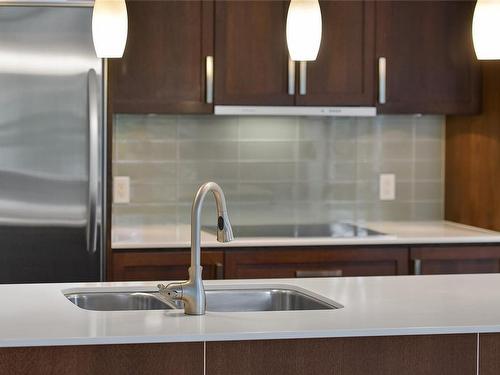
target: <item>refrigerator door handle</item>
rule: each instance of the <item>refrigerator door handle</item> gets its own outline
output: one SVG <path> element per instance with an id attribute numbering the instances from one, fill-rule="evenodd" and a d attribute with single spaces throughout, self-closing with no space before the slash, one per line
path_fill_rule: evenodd
<path id="1" fill-rule="evenodd" d="M 88 184 L 87 226 L 86 237 L 87 250 L 91 255 L 97 251 L 97 213 L 99 181 L 98 177 L 99 159 L 99 133 L 98 90 L 98 80 L 95 70 L 91 69 L 88 73 L 88 108 L 89 130 L 89 160 L 88 169 L 89 173 Z"/>

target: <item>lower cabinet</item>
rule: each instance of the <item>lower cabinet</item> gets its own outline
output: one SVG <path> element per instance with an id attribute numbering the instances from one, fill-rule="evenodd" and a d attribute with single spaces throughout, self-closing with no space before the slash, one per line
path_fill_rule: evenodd
<path id="1" fill-rule="evenodd" d="M 496 245 L 456 245 L 454 246 L 415 246 L 410 249 L 410 257 L 414 274 L 450 274 L 473 273 L 493 273 L 500 272 L 500 246 Z"/>
<path id="2" fill-rule="evenodd" d="M 225 278 L 278 278 L 311 277 L 354 276 L 399 275 L 408 274 L 408 249 L 404 247 L 337 247 L 333 248 L 321 247 L 311 247 L 238 249 L 228 250 L 225 255 Z"/>
<path id="3" fill-rule="evenodd" d="M 185 249 L 179 250 L 174 250 L 170 249 L 161 251 L 115 251 L 113 252 L 111 281 L 144 281 L 167 280 L 184 280 L 188 279 L 188 269 L 190 265 L 190 251 Z M 202 251 L 203 280 L 224 278 L 224 253 L 221 251 Z"/>
<path id="4" fill-rule="evenodd" d="M 279 375 L 336 374 L 345 375 L 476 375 L 477 334 L 464 334 L 462 335 L 440 335 L 369 337 L 324 339 L 271 340 L 263 341 L 206 342 L 206 375 L 268 374 Z M 497 356 L 496 362 L 500 362 Z"/>
<path id="5" fill-rule="evenodd" d="M 189 375 L 203 375 L 204 361 L 204 343 L 195 343 L 143 344 L 71 346 L 7 348 L 0 348 L 0 374 L 11 375 L 125 375 L 164 375 L 168 374 Z"/>
<path id="6" fill-rule="evenodd" d="M 203 279 L 280 278 L 313 277 L 370 276 L 421 274 L 495 273 L 500 271 L 500 245 L 490 244 L 451 245 L 341 246 L 271 247 L 202 249 Z M 134 250 L 113 250 L 112 257 L 112 272 L 108 281 L 187 280 L 190 263 L 190 249 L 156 249 Z"/>

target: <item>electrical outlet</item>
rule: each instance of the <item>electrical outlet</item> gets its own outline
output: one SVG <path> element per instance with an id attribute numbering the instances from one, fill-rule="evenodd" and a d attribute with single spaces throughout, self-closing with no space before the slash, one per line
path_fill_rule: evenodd
<path id="1" fill-rule="evenodd" d="M 130 203 L 130 177 L 126 176 L 117 176 L 113 178 L 113 203 Z"/>
<path id="2" fill-rule="evenodd" d="M 396 196 L 396 178 L 395 174 L 380 174 L 379 179 L 379 199 L 385 201 L 395 200 Z"/>

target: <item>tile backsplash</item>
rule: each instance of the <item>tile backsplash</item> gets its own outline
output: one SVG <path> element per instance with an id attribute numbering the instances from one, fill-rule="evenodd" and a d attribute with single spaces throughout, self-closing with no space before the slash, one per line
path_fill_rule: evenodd
<path id="1" fill-rule="evenodd" d="M 304 222 L 322 222 L 338 220 L 439 220 L 443 218 L 444 116 L 379 116 L 371 118 L 268 117 L 215 116 L 116 115 L 114 119 L 113 176 L 130 176 L 131 200 L 129 204 L 113 204 L 113 225 L 189 223 L 191 203 L 198 186 L 205 181 L 213 180 L 221 185 L 225 191 L 232 222 L 238 224 Z M 379 201 L 379 173 L 394 173 L 396 177 L 396 199 L 392 201 Z M 203 215 L 204 223 L 215 222 L 214 202 L 209 197 Z"/>

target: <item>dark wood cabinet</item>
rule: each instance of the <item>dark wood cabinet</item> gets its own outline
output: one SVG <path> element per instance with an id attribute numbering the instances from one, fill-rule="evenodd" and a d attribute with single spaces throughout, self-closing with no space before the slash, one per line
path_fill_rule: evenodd
<path id="1" fill-rule="evenodd" d="M 300 77 L 298 63 L 293 63 L 292 85 L 293 91 L 289 92 L 289 60 L 285 32 L 288 1 L 216 1 L 215 42 L 215 103 L 219 105 L 285 105 L 327 106 L 346 105 L 374 105 L 374 6 L 372 2 L 321 1 L 323 23 L 323 37 L 318 59 L 307 63 L 306 77 Z M 306 92 L 302 96 L 299 89 L 300 79 L 306 79 Z"/>
<path id="2" fill-rule="evenodd" d="M 376 6 L 376 57 L 386 57 L 386 102 L 377 104 L 380 113 L 438 113 L 442 114 L 473 113 L 480 111 L 480 73 L 473 49 L 471 33 L 471 25 L 474 6 L 474 1 L 377 1 Z"/>
<path id="3" fill-rule="evenodd" d="M 198 375 L 203 373 L 204 359 L 204 343 L 197 343 L 139 344 L 105 345 L 60 346 L 5 348 L 0 348 L 0 373 L 12 375 L 69 375 L 88 375 L 92 374 L 121 375 L 127 374 L 142 375 L 162 375 L 174 373 L 185 375 Z"/>
<path id="4" fill-rule="evenodd" d="M 188 280 L 188 269 L 190 265 L 190 250 L 186 249 L 180 250 L 175 250 L 170 249 L 162 251 L 113 251 L 113 272 L 111 281 L 138 281 L 161 280 Z M 224 276 L 224 253 L 221 251 L 202 251 L 203 279 L 222 279 Z"/>
<path id="5" fill-rule="evenodd" d="M 301 95 L 299 90 L 296 96 L 296 105 L 348 106 L 352 105 L 373 106 L 375 102 L 375 61 L 374 52 L 375 32 L 374 14 L 375 6 L 373 1 L 320 1 L 323 24 L 323 32 L 320 50 L 316 61 L 307 62 L 306 77 L 306 95 Z"/>
<path id="6" fill-rule="evenodd" d="M 206 375 L 232 374 L 236 375 L 243 374 L 303 375 L 309 374 L 376 375 L 429 375 L 433 374 L 452 375 L 476 375 L 476 361 L 477 339 L 475 334 L 465 334 L 461 335 L 436 335 L 369 337 L 322 339 L 275 340 L 263 341 L 210 342 L 206 344 Z M 499 372 L 491 372 L 487 374 L 496 374 Z"/>
<path id="7" fill-rule="evenodd" d="M 271 247 L 208 249 L 202 251 L 203 279 L 219 279 L 321 277 L 404 275 L 413 274 L 446 274 L 491 273 L 500 272 L 500 244 L 458 244 L 454 245 L 343 246 Z M 118 250 L 112 252 L 112 271 L 110 281 L 182 280 L 187 279 L 190 262 L 190 249 L 154 249 L 134 250 Z"/>
<path id="8" fill-rule="evenodd" d="M 110 100 L 113 112 L 124 113 L 212 113 L 214 107 L 206 102 L 206 89 L 205 58 L 213 54 L 213 1 L 127 1 L 129 25 L 129 32 L 125 52 L 122 59 L 111 59 L 109 64 L 110 80 Z"/>
<path id="9" fill-rule="evenodd" d="M 323 276 L 363 276 L 386 275 L 401 275 L 408 274 L 408 251 L 406 247 L 369 247 L 308 247 L 278 248 L 269 248 L 228 250 L 225 255 L 225 277 L 229 279 L 234 278 L 285 278 Z"/>
<path id="10" fill-rule="evenodd" d="M 222 105 L 294 105 L 294 96 L 287 93 L 288 81 L 288 57 L 285 30 L 288 1 L 272 0 L 260 1 L 215 1 L 215 104 Z"/>
<path id="11" fill-rule="evenodd" d="M 500 333 L 488 333 L 486 334 L 479 334 L 479 370 L 478 374 L 483 375 L 498 375 L 500 372 Z"/>
<path id="12" fill-rule="evenodd" d="M 410 248 L 410 258 L 413 264 L 413 273 L 418 274 L 453 274 L 476 273 L 493 273 L 500 272 L 500 246 L 496 245 L 486 246 L 488 245 L 458 245 L 456 246 L 419 246 Z"/>
<path id="13" fill-rule="evenodd" d="M 306 64 L 305 93 L 299 89 L 302 79 L 298 63 L 291 64 L 295 72 L 289 80 L 289 59 L 286 41 L 286 19 L 289 1 L 273 0 L 249 1 L 127 1 L 129 20 L 129 35 L 123 59 L 110 59 L 110 109 L 115 113 L 213 113 L 213 105 L 206 102 L 206 56 L 214 56 L 214 102 L 219 105 L 312 106 L 374 106 L 377 98 L 377 57 L 386 58 L 386 102 L 377 104 L 380 113 L 426 113 L 457 114 L 478 112 L 480 105 L 480 82 L 479 67 L 473 51 L 470 28 L 474 5 L 473 1 L 320 1 L 323 23 L 322 42 L 317 60 Z M 289 92 L 289 84 L 293 80 L 293 90 Z"/>

